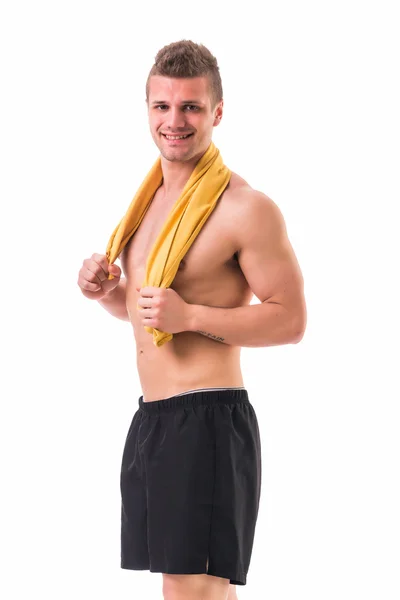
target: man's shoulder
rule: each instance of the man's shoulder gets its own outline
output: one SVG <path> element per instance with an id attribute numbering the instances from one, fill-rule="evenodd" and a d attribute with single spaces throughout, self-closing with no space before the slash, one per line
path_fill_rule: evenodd
<path id="1" fill-rule="evenodd" d="M 260 207 L 266 209 L 268 206 L 273 209 L 276 204 L 268 195 L 254 188 L 242 177 L 236 173 L 232 172 L 230 182 L 226 189 L 228 199 L 232 208 L 236 207 L 241 211 L 253 211 Z"/>
<path id="2" fill-rule="evenodd" d="M 228 193 L 233 197 L 235 197 L 240 194 L 253 189 L 245 179 L 236 173 L 232 171 L 228 186 L 226 188 Z"/>

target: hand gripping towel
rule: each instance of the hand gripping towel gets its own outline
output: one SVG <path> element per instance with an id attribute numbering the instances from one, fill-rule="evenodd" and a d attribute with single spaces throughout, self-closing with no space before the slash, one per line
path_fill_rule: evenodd
<path id="1" fill-rule="evenodd" d="M 230 181 L 231 172 L 224 164 L 219 151 L 212 141 L 207 150 L 199 160 L 191 174 L 180 196 L 173 206 L 149 254 L 146 264 L 145 279 L 141 287 L 152 287 L 169 288 L 177 272 L 181 261 L 189 249 L 216 205 L 218 200 Z M 114 263 L 142 221 L 163 178 L 160 156 L 143 181 L 122 219 L 113 232 L 107 246 L 106 255 L 110 264 Z M 153 342 L 158 348 L 173 338 L 172 334 L 150 327 L 145 327 L 146 331 L 153 334 Z M 107 279 L 114 279 L 110 273 Z"/>

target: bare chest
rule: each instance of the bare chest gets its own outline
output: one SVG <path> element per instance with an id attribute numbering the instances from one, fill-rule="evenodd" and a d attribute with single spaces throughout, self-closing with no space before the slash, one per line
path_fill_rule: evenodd
<path id="1" fill-rule="evenodd" d="M 243 285 L 243 276 L 235 256 L 237 249 L 235 241 L 235 229 L 238 225 L 235 220 L 235 211 L 229 208 L 230 201 L 229 194 L 225 192 L 218 201 L 216 206 L 188 251 L 181 262 L 171 287 L 181 294 L 187 301 L 196 300 L 213 288 L 214 292 L 222 284 L 228 293 L 228 288 L 237 287 L 238 283 Z M 153 201 L 146 213 L 141 224 L 125 248 L 121 256 L 121 264 L 129 286 L 130 282 L 141 284 L 144 278 L 147 259 L 150 251 L 164 224 L 172 205 L 162 206 Z"/>

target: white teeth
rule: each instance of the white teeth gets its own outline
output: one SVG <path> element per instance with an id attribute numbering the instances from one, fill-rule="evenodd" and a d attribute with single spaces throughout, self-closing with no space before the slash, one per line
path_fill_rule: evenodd
<path id="1" fill-rule="evenodd" d="M 165 135 L 166 138 L 172 140 L 180 139 L 184 139 L 188 137 L 190 134 L 183 136 L 173 136 Z"/>

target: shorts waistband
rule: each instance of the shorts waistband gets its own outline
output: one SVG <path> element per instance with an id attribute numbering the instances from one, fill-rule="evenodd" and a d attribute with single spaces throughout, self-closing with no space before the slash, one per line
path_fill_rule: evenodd
<path id="1" fill-rule="evenodd" d="M 247 388 L 222 388 L 220 389 L 212 388 L 210 389 L 204 389 L 176 395 L 160 400 L 144 402 L 143 396 L 139 396 L 139 409 L 148 414 L 159 414 L 159 413 L 185 407 L 193 407 L 201 405 L 209 405 L 239 403 L 250 403 Z"/>

